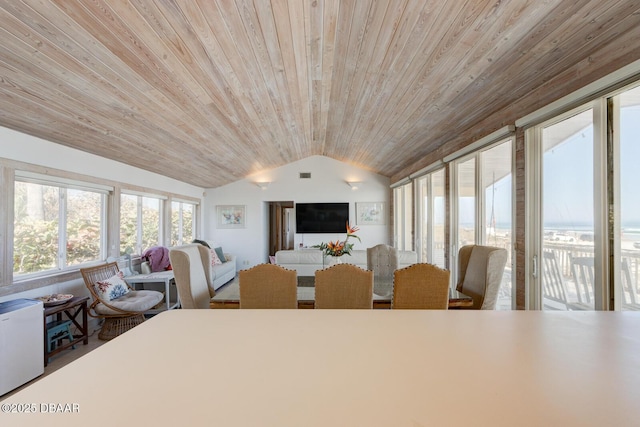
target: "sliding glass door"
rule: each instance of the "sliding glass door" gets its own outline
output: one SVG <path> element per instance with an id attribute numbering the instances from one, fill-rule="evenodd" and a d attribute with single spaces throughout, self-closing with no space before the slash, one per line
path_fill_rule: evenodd
<path id="1" fill-rule="evenodd" d="M 446 269 L 445 250 L 445 220 L 446 216 L 445 195 L 445 170 L 441 169 L 418 178 L 415 182 L 416 190 L 416 221 L 417 227 L 416 232 L 417 236 L 416 247 L 419 262 L 430 263 Z"/>
<path id="2" fill-rule="evenodd" d="M 453 261 L 450 265 L 455 279 L 457 281 L 457 254 L 462 246 L 475 244 L 499 247 L 506 249 L 509 255 L 502 279 L 497 306 L 498 310 L 513 309 L 512 276 L 512 238 L 513 234 L 512 223 L 513 211 L 512 196 L 513 192 L 512 173 L 513 144 L 510 138 L 457 160 L 452 163 L 452 186 L 455 190 L 452 195 L 452 205 L 451 210 L 453 214 L 451 236 L 452 245 L 451 252 Z"/>
<path id="3" fill-rule="evenodd" d="M 640 290 L 638 285 L 640 274 L 640 199 L 637 192 L 640 187 L 640 169 L 637 164 L 640 157 L 640 86 L 623 91 L 612 100 L 614 121 L 613 126 L 619 128 L 619 132 L 613 132 L 614 147 L 619 147 L 619 155 L 615 156 L 614 165 L 619 164 L 619 176 L 619 186 L 615 185 L 617 198 L 614 196 L 614 207 L 619 202 L 619 222 L 620 226 L 615 229 L 620 238 L 615 240 L 616 244 L 614 251 L 617 264 L 613 268 L 619 275 L 614 281 L 615 308 L 622 310 L 640 310 Z"/>
<path id="4" fill-rule="evenodd" d="M 542 127 L 542 217 L 543 237 L 540 264 L 542 279 L 542 308 L 548 310 L 594 310 L 594 142 L 593 109 L 590 108 Z"/>

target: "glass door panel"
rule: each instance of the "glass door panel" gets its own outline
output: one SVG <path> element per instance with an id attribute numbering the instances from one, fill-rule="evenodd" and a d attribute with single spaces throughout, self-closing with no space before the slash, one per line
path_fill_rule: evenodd
<path id="1" fill-rule="evenodd" d="M 594 308 L 594 149 L 593 110 L 590 109 L 543 128 L 542 133 L 543 150 L 542 167 L 542 215 L 543 233 L 541 269 L 542 285 L 542 308 L 546 310 L 590 310 Z"/>
<path id="2" fill-rule="evenodd" d="M 620 209 L 621 239 L 617 241 L 621 253 L 620 266 L 620 282 L 615 294 L 619 298 L 618 307 L 623 310 L 640 310 L 640 290 L 638 286 L 638 279 L 640 275 L 640 199 L 637 192 L 640 187 L 640 171 L 638 167 L 638 160 L 640 156 L 640 86 L 622 93 L 619 97 L 620 112 L 619 116 L 620 172 Z"/>
<path id="3" fill-rule="evenodd" d="M 508 258 L 499 293 L 496 309 L 510 310 L 512 306 L 512 264 L 511 260 L 512 246 L 512 142 L 509 140 L 481 153 L 480 159 L 481 179 L 481 189 L 484 193 L 483 232 L 482 236 L 483 244 L 506 249 L 508 253 Z"/>
<path id="4" fill-rule="evenodd" d="M 443 169 L 431 174 L 431 185 L 430 189 L 431 193 L 432 238 L 431 255 L 430 262 L 442 268 L 446 268 L 445 251 L 445 222 L 446 216 L 445 193 L 446 189 L 445 184 L 445 170 Z"/>
<path id="5" fill-rule="evenodd" d="M 412 199 L 412 182 L 394 189 L 394 245 L 399 250 L 414 250 L 412 241 L 413 229 L 412 217 L 413 212 Z"/>
<path id="6" fill-rule="evenodd" d="M 476 197 L 475 193 L 476 171 L 476 158 L 474 157 L 457 165 L 457 204 L 458 210 L 457 214 L 458 222 L 457 226 L 458 234 L 458 238 L 456 252 L 463 246 L 475 243 L 476 217 Z"/>
<path id="7" fill-rule="evenodd" d="M 417 196 L 417 204 L 416 208 L 418 229 L 415 231 L 418 233 L 417 246 L 418 258 L 419 262 L 426 262 L 445 268 L 445 208 L 445 201 L 444 197 L 445 189 L 445 179 L 444 168 L 438 171 L 424 176 L 415 181 Z"/>

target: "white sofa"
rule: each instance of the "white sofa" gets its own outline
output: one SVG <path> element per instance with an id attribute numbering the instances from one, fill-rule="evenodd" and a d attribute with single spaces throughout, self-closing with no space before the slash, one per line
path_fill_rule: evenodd
<path id="1" fill-rule="evenodd" d="M 314 276 L 316 270 L 322 269 L 328 266 L 330 261 L 330 256 L 326 257 L 323 264 L 323 253 L 318 249 L 301 249 L 297 250 L 283 250 L 276 252 L 275 259 L 275 263 L 285 268 L 297 271 L 298 276 Z M 344 255 L 341 257 L 343 263 L 353 264 L 367 270 L 367 254 L 366 250 L 354 250 L 351 255 Z M 414 251 L 398 251 L 398 268 L 403 268 L 413 264 L 417 263 L 417 253 Z"/>
<path id="2" fill-rule="evenodd" d="M 210 271 L 211 281 L 210 287 L 213 287 L 214 291 L 226 283 L 235 278 L 236 274 L 236 256 L 230 254 L 225 252 L 226 262 L 211 267 Z M 206 241 L 212 250 L 218 246 L 214 242 Z"/>

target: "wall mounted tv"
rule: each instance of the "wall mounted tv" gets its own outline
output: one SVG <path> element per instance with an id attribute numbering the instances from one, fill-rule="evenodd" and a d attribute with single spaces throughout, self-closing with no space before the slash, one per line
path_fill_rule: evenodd
<path id="1" fill-rule="evenodd" d="M 296 233 L 343 233 L 346 229 L 346 225 L 349 220 L 349 202 L 342 203 L 296 203 Z"/>

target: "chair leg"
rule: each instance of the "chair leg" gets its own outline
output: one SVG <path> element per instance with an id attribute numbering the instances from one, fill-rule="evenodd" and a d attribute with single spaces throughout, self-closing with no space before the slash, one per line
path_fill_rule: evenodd
<path id="1" fill-rule="evenodd" d="M 102 340 L 110 340 L 133 328 L 143 322 L 145 319 L 143 314 L 141 313 L 135 315 L 126 317 L 117 317 L 105 318 L 104 322 L 98 336 Z"/>

